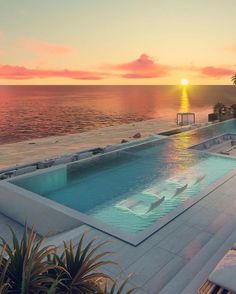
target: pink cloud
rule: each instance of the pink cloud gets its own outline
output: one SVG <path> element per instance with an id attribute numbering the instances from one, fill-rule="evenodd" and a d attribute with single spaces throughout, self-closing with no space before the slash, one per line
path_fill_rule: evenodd
<path id="1" fill-rule="evenodd" d="M 23 45 L 25 48 L 38 53 L 42 54 L 59 55 L 63 55 L 72 53 L 75 50 L 71 47 L 58 44 L 55 44 L 47 42 L 34 40 L 24 40 L 23 43 Z"/>
<path id="2" fill-rule="evenodd" d="M 57 78 L 55 77 L 64 78 L 69 78 L 79 80 L 99 80 L 103 78 L 100 74 L 92 72 L 87 71 L 67 70 L 68 69 L 60 70 L 53 70 L 35 69 L 31 69 L 21 66 L 2 65 L 4 66 L 0 66 L 0 79 L 4 79 L 23 80 L 39 78 Z"/>
<path id="3" fill-rule="evenodd" d="M 206 75 L 204 76 L 219 78 L 232 75 L 235 73 L 235 70 L 233 70 L 229 68 L 215 67 L 211 66 L 207 66 L 200 69 L 201 74 Z"/>
<path id="4" fill-rule="evenodd" d="M 121 71 L 125 72 L 122 76 L 122 77 L 127 78 L 153 78 L 165 76 L 168 74 L 169 70 L 169 66 L 159 64 L 154 61 L 151 57 L 146 54 L 142 54 L 139 58 L 133 61 L 126 63 L 119 64 L 110 66 L 110 68 Z"/>

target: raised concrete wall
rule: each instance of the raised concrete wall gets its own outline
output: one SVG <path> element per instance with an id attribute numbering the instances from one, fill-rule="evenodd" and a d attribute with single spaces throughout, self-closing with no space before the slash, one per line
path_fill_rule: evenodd
<path id="1" fill-rule="evenodd" d="M 48 169 L 48 170 L 36 173 L 32 173 L 32 175 L 25 176 L 13 178 L 12 180 L 8 180 L 12 183 L 15 184 L 20 187 L 32 192 L 43 196 L 48 193 L 55 190 L 61 189 L 66 185 L 67 181 L 67 169 L 64 165 L 64 167 L 58 168 L 53 168 L 52 170 Z"/>
<path id="2" fill-rule="evenodd" d="M 73 217 L 60 205 L 40 196 L 16 186 L 6 181 L 0 181 L 0 212 L 13 219 L 23 225 L 26 223 L 30 227 L 34 227 L 38 234 L 50 236 L 79 226 L 83 223 Z"/>

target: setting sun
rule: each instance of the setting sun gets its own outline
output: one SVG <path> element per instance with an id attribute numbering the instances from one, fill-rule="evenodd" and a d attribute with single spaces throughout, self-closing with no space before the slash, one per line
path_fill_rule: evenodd
<path id="1" fill-rule="evenodd" d="M 181 80 L 181 85 L 185 86 L 189 84 L 188 80 L 184 78 L 184 79 Z"/>

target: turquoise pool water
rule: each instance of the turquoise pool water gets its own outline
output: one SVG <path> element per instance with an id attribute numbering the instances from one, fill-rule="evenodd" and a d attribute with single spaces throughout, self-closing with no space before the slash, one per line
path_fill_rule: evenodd
<path id="1" fill-rule="evenodd" d="M 109 155 L 104 155 L 82 163 L 77 163 L 52 171 L 47 171 L 43 174 L 12 180 L 14 184 L 90 216 L 99 221 L 121 230 L 135 235 L 142 231 L 189 199 L 193 198 L 201 191 L 220 178 L 236 168 L 236 160 L 226 157 L 211 155 L 186 149 L 190 146 L 210 137 L 227 132 L 236 133 L 236 121 L 228 121 L 228 122 L 195 131 L 182 133 L 174 137 L 127 148 Z"/>

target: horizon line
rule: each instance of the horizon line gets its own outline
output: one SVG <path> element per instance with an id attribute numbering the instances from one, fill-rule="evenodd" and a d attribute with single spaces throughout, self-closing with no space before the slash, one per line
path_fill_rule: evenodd
<path id="1" fill-rule="evenodd" d="M 186 86 L 184 86 L 180 84 L 0 84 L 0 88 L 2 86 L 173 86 L 184 87 L 188 88 L 192 86 L 231 86 L 235 87 L 235 85 L 233 84 L 190 84 Z"/>

